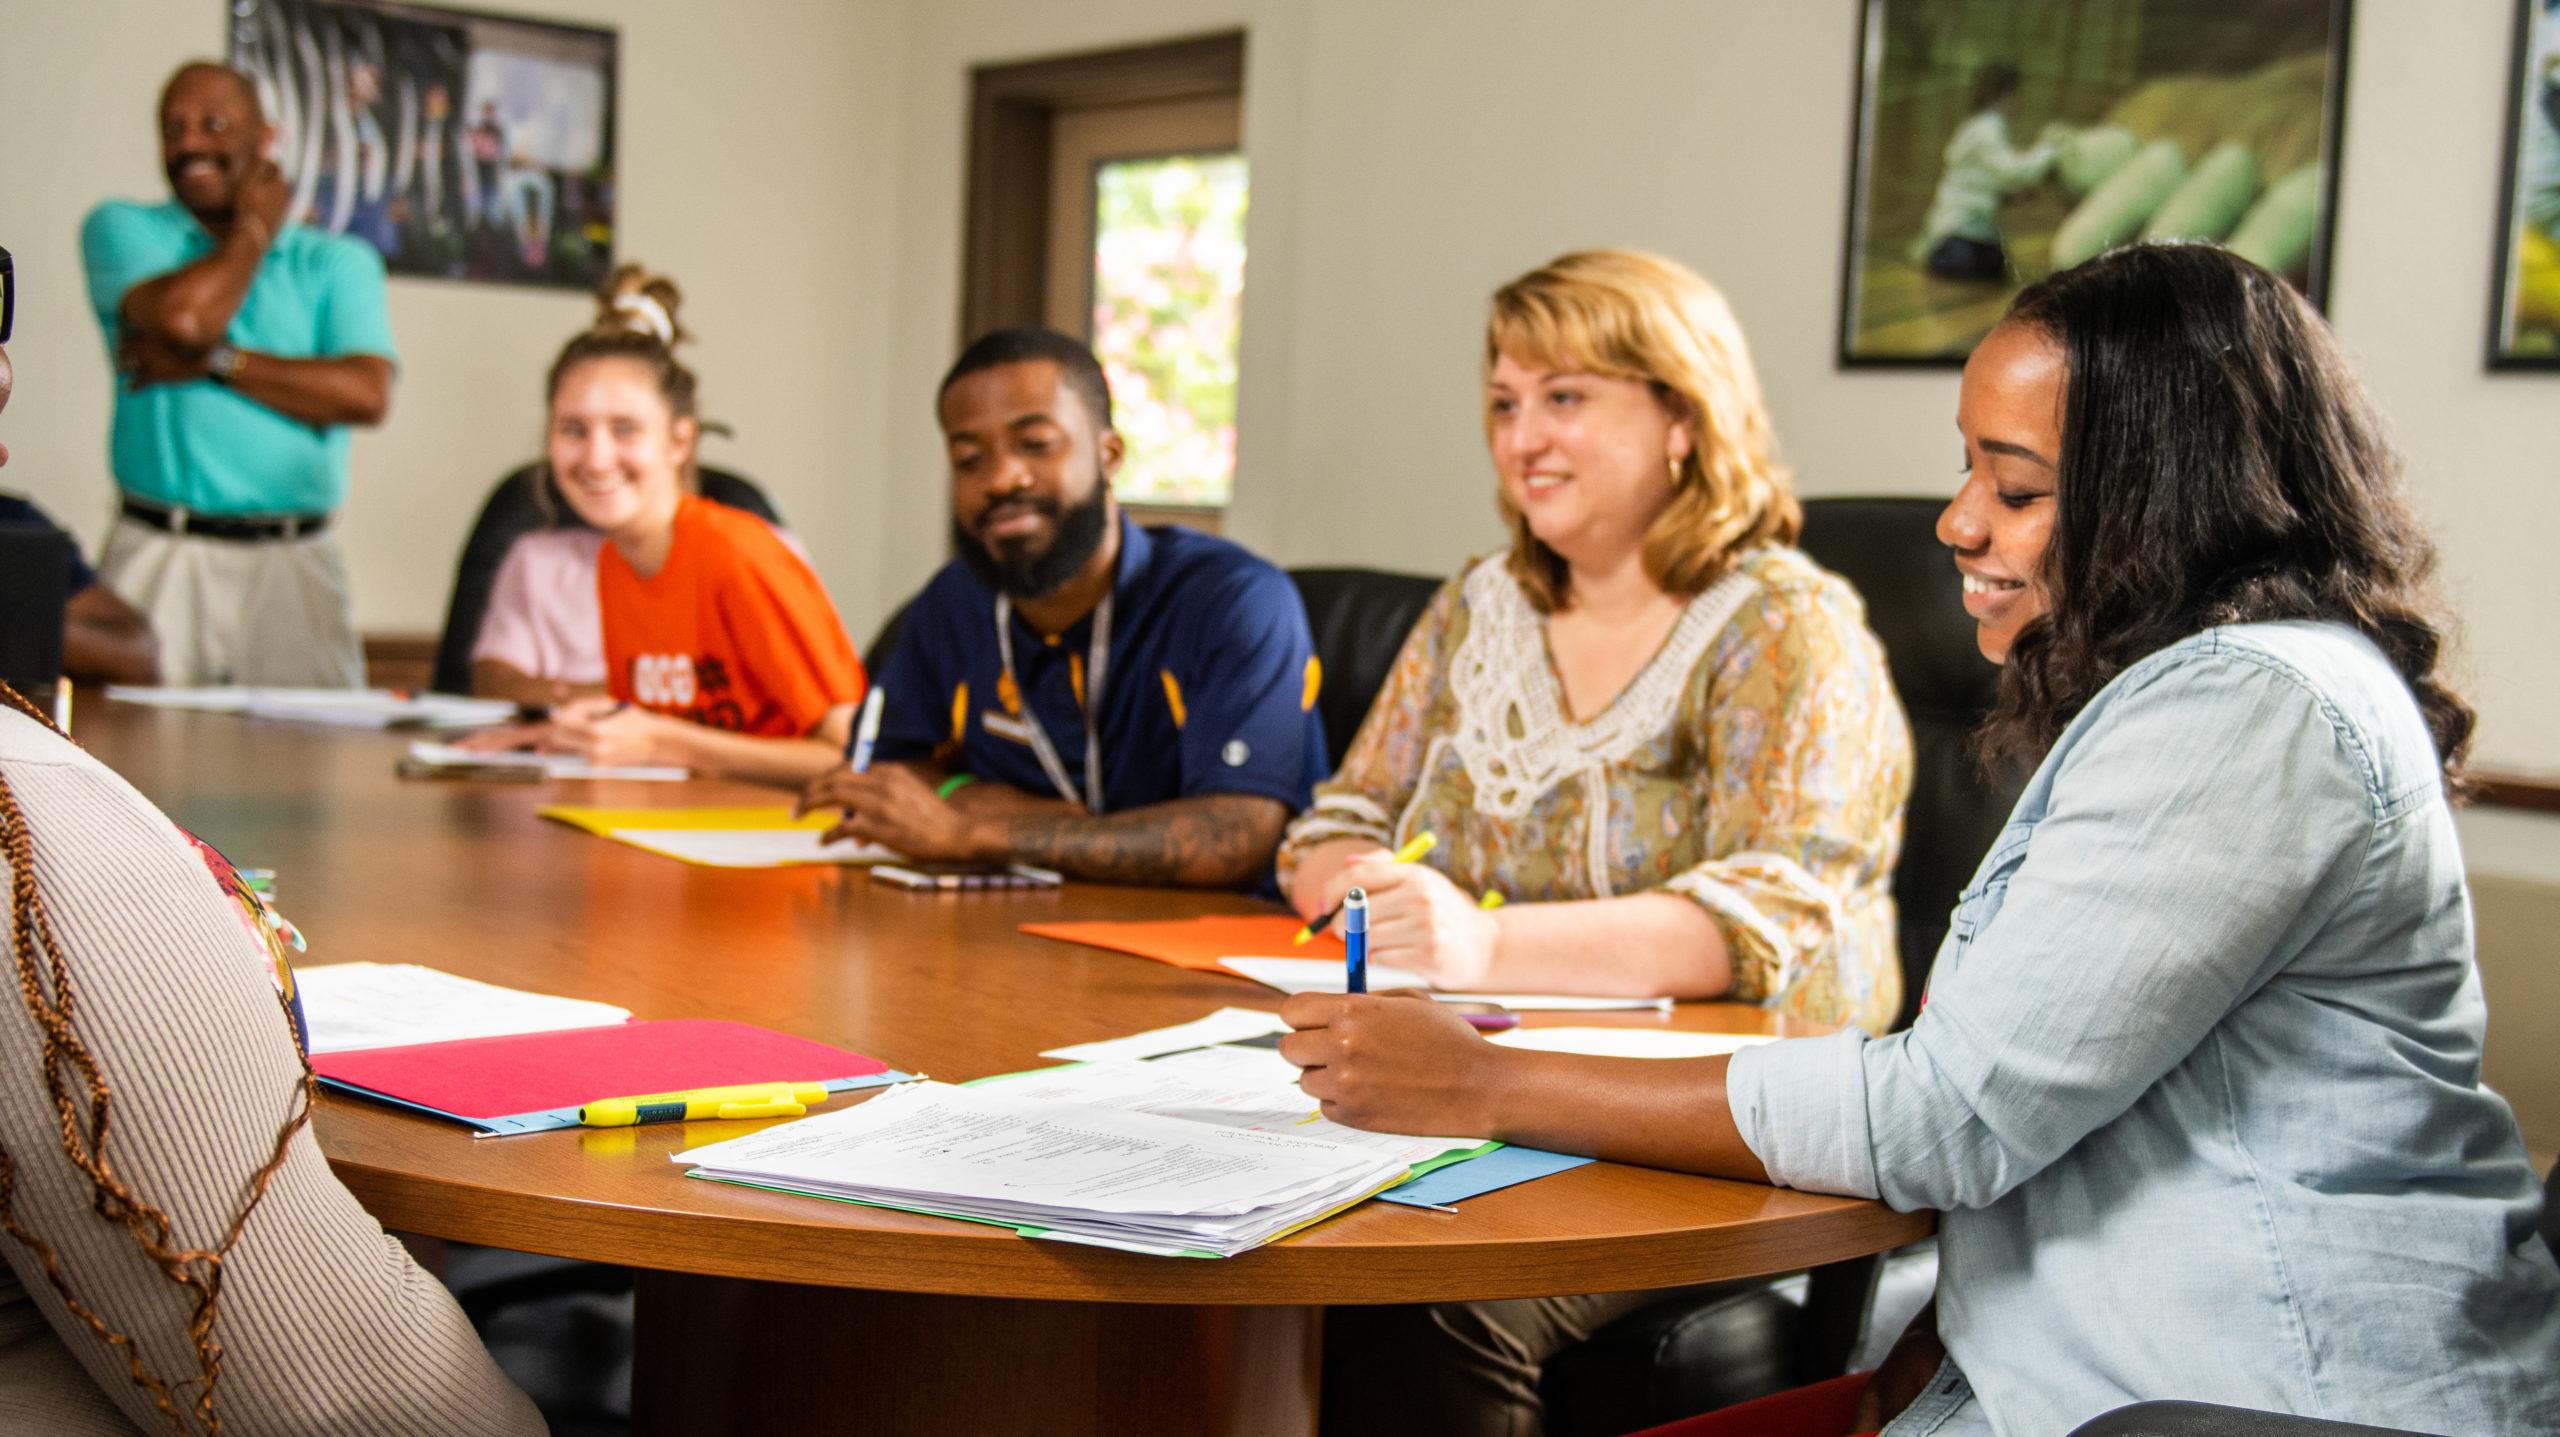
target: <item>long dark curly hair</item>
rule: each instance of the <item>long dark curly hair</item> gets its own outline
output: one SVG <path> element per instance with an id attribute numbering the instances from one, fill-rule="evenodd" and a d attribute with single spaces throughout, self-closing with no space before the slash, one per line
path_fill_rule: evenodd
<path id="1" fill-rule="evenodd" d="M 2380 420 L 2325 323 L 2300 295 L 2269 272 L 2216 246 L 2147 243 L 2119 249 L 2039 282 L 2018 295 L 2003 323 L 2029 326 L 2060 343 L 2069 366 L 2053 531 L 2039 574 L 2051 607 L 2018 635 L 2004 666 L 1994 708 L 1976 738 L 1979 756 L 1996 767 L 2042 752 L 2102 686 L 2144 656 L 2210 626 L 2290 619 L 2341 621 L 2367 635 L 2400 671 L 2424 714 L 2450 790 L 2458 793 L 2475 713 L 2444 679 L 2445 631 L 2430 584 L 2435 551 L 2408 506 Z"/>

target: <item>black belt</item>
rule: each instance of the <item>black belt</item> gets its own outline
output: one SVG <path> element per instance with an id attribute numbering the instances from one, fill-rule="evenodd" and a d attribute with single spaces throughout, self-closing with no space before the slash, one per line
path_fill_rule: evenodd
<path id="1" fill-rule="evenodd" d="M 121 511 L 124 516 L 149 527 L 176 535 L 245 542 L 308 537 L 324 530 L 332 516 L 326 513 L 243 516 L 202 514 L 180 507 L 165 507 L 128 497 L 122 500 Z"/>

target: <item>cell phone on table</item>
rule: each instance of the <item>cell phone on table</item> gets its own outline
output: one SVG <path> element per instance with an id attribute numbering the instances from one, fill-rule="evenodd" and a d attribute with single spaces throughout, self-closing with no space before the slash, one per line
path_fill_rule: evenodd
<path id="1" fill-rule="evenodd" d="M 955 862 L 912 862 L 904 864 L 875 864 L 869 870 L 874 881 L 912 890 L 944 890 L 1049 887 L 1061 886 L 1063 879 L 1058 872 L 1025 864 L 998 864 Z"/>

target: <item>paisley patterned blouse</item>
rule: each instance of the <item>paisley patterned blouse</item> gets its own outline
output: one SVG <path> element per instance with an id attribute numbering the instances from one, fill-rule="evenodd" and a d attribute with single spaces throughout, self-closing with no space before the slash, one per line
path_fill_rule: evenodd
<path id="1" fill-rule="evenodd" d="M 1481 560 L 1443 587 L 1407 642 L 1339 769 L 1289 831 L 1279 859 L 1284 888 L 1300 854 L 1324 840 L 1357 835 L 1394 848 L 1427 829 L 1441 840 L 1427 860 L 1469 893 L 1496 889 L 1515 902 L 1606 898 L 1662 888 L 1694 900 L 1715 919 L 1734 958 L 1732 997 L 1826 1022 L 1854 1022 L 1879 1035 L 1891 1025 L 1902 999 L 1890 883 L 1911 776 L 1910 730 L 1856 592 L 1794 549 L 1770 547 L 1747 554 L 1732 573 L 1693 599 L 1653 659 L 1604 711 L 1584 723 L 1569 718 L 1540 617 L 1497 556 Z"/>

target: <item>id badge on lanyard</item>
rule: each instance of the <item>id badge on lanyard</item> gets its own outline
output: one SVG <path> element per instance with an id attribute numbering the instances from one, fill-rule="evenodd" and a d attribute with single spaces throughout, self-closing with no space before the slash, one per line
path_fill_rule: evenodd
<path id="1" fill-rule="evenodd" d="M 1081 804 L 1090 814 L 1104 812 L 1098 732 L 1098 709 L 1104 689 L 1111 637 L 1113 597 L 1106 592 L 1094 613 L 1085 682 L 1085 785 L 1080 794 L 1035 707 L 1024 701 L 1024 726 L 1037 759 L 1058 793 L 1069 802 Z M 1004 675 L 1018 694 L 1024 690 L 1016 671 L 1010 632 L 1011 607 L 1009 596 L 998 595 L 994 612 Z"/>

